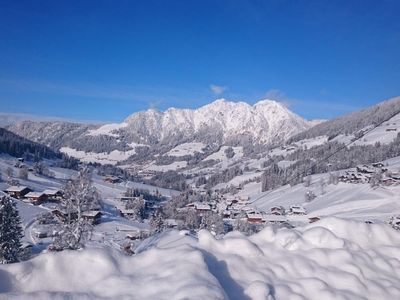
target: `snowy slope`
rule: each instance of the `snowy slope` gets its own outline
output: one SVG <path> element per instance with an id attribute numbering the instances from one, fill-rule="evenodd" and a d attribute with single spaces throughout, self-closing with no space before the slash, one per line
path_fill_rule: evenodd
<path id="1" fill-rule="evenodd" d="M 65 251 L 58 253 L 46 253 L 26 262 L 0 266 L 0 299 L 158 299 L 297 299 L 301 300 L 374 299 L 400 299 L 400 233 L 383 224 L 370 224 L 334 218 L 327 218 L 299 229 L 280 229 L 276 231 L 270 226 L 254 236 L 247 237 L 234 232 L 217 241 L 207 230 L 199 232 L 198 239 L 183 235 L 176 231 L 168 232 L 152 239 L 139 253 L 131 257 L 105 249 L 86 249 L 82 251 Z"/>

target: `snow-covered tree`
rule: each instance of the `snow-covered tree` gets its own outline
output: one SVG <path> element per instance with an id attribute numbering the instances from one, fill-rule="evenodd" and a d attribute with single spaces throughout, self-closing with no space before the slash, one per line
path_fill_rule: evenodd
<path id="1" fill-rule="evenodd" d="M 314 192 L 310 190 L 307 190 L 305 194 L 305 200 L 306 202 L 310 202 L 316 198 L 316 196 Z"/>
<path id="2" fill-rule="evenodd" d="M 92 184 L 90 171 L 87 167 L 81 170 L 76 178 L 69 181 L 67 183 L 63 189 L 64 196 L 61 202 L 61 206 L 65 214 L 65 218 L 63 219 L 61 228 L 53 243 L 52 247 L 57 250 L 68 249 L 78 249 L 83 247 L 86 241 L 90 238 L 92 226 L 83 216 L 83 212 L 100 208 L 100 200 L 99 195 L 96 189 Z"/>
<path id="3" fill-rule="evenodd" d="M 12 168 L 10 167 L 8 167 L 5 171 L 6 177 L 6 181 L 8 182 L 12 181 L 14 174 L 14 172 Z"/>
<path id="4" fill-rule="evenodd" d="M 26 166 L 22 166 L 19 171 L 18 177 L 21 179 L 26 180 L 28 179 L 28 168 Z"/>
<path id="5" fill-rule="evenodd" d="M 311 183 L 312 180 L 311 175 L 307 175 L 304 179 L 304 186 L 306 187 L 310 187 Z"/>
<path id="6" fill-rule="evenodd" d="M 14 202 L 7 196 L 2 196 L 0 199 L 0 263 L 11 263 L 19 261 L 22 253 L 21 245 L 22 231 L 21 223 L 19 215 Z"/>
<path id="7" fill-rule="evenodd" d="M 130 209 L 134 210 L 134 214 L 133 218 L 136 220 L 141 222 L 145 216 L 145 202 L 142 196 L 138 196 L 140 197 L 135 197 L 128 199 L 126 204 L 125 207 L 126 209 Z"/>
<path id="8" fill-rule="evenodd" d="M 375 187 L 379 186 L 380 182 L 382 178 L 382 173 L 378 171 L 373 174 L 372 175 L 369 181 L 371 187 Z"/>
<path id="9" fill-rule="evenodd" d="M 215 213 L 211 212 L 209 213 L 205 213 L 202 217 L 200 228 L 209 230 L 212 234 L 218 235 L 224 233 L 224 223 L 222 217 Z"/>
<path id="10" fill-rule="evenodd" d="M 183 225 L 185 229 L 198 229 L 200 225 L 200 218 L 197 213 L 193 210 L 188 210 L 184 215 Z"/>
<path id="11" fill-rule="evenodd" d="M 153 214 L 151 217 L 149 222 L 152 229 L 155 233 L 162 232 L 165 228 L 164 216 L 163 212 L 161 208 L 158 208 Z"/>

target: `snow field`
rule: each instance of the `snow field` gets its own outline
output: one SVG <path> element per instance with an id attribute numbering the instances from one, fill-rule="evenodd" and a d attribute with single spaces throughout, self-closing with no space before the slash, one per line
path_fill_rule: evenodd
<path id="1" fill-rule="evenodd" d="M 64 153 L 70 156 L 78 159 L 84 162 L 96 162 L 102 164 L 110 164 L 114 165 L 121 161 L 125 160 L 136 153 L 135 149 L 130 150 L 128 151 L 124 151 L 114 150 L 109 153 L 104 152 L 100 153 L 88 152 L 78 150 L 67 147 L 60 148 L 60 152 Z"/>
<path id="2" fill-rule="evenodd" d="M 43 254 L 27 262 L 0 266 L 0 299 L 99 299 L 281 299 L 323 300 L 336 299 L 398 299 L 400 295 L 400 233 L 383 224 L 372 224 L 335 218 L 327 218 L 299 229 L 274 229 L 269 227 L 249 238 L 235 231 L 218 241 L 207 231 L 199 231 L 198 239 L 183 235 L 176 231 L 169 231 L 142 243 L 147 244 L 139 254 L 129 257 L 108 249 L 89 248 L 82 251 L 67 251 Z"/>
<path id="3" fill-rule="evenodd" d="M 194 143 L 184 143 L 177 146 L 169 151 L 166 155 L 172 156 L 179 157 L 187 155 L 193 155 L 197 152 L 203 153 L 202 152 L 204 151 L 202 149 L 207 145 L 204 145 L 206 144 L 193 142 Z"/>

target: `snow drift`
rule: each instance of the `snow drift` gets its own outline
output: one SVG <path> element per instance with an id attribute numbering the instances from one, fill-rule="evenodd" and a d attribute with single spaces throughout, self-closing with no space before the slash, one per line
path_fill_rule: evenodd
<path id="1" fill-rule="evenodd" d="M 368 224 L 334 218 L 327 218 L 297 230 L 285 229 L 274 231 L 271 227 L 248 238 L 237 232 L 230 233 L 221 240 L 216 240 L 208 231 L 201 231 L 197 239 L 172 231 L 148 239 L 138 249 L 138 254 L 130 257 L 104 249 L 88 249 L 81 251 L 43 254 L 30 261 L 0 266 L 0 299 L 90 299 L 94 298 L 141 299 L 324 299 L 400 299 L 400 233 L 383 224 Z"/>

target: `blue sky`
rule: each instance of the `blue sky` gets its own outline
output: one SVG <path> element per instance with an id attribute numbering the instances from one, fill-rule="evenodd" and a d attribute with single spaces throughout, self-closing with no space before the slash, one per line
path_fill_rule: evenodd
<path id="1" fill-rule="evenodd" d="M 273 98 L 287 103 L 293 111 L 307 118 L 331 118 L 400 94 L 400 1 L 323 1 L 278 1 L 206 1 L 172 1 L 3 1 L 0 6 L 0 111 L 24 113 L 82 120 L 120 121 L 133 112 L 153 107 L 163 110 L 171 106 L 195 108 L 221 97 L 253 103 L 264 98 Z"/>

